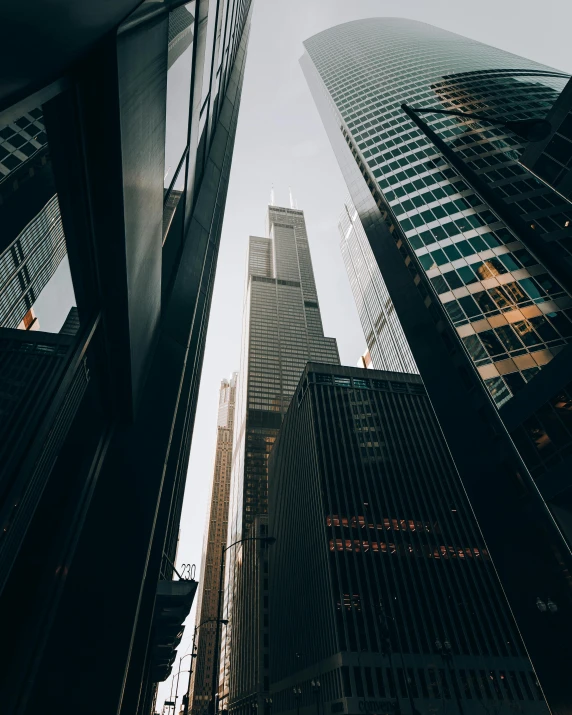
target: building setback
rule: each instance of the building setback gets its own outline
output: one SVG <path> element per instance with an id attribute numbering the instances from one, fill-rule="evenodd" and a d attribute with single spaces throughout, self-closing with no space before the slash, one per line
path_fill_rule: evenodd
<path id="1" fill-rule="evenodd" d="M 493 556 L 502 583 L 553 711 L 572 708 L 567 674 L 572 666 L 572 597 L 569 576 L 572 565 L 572 531 L 569 398 L 572 303 L 569 203 L 518 161 L 528 142 L 503 125 L 434 113 L 420 114 L 402 107 L 431 107 L 522 120 L 543 117 L 555 101 L 569 77 L 553 69 L 423 23 L 396 18 L 371 18 L 334 27 L 306 40 L 301 64 L 370 245 L 455 462 Z M 521 427 L 529 431 L 525 447 L 513 441 Z M 535 523 L 535 539 L 530 539 L 525 524 Z M 547 454 L 536 474 L 538 456 L 545 446 Z M 541 410 L 545 421 L 529 420 Z M 562 645 L 557 654 L 551 645 L 556 640 Z"/>
<path id="2" fill-rule="evenodd" d="M 198 601 L 195 621 L 196 631 L 196 654 L 189 694 L 190 712 L 194 715 L 202 715 L 206 713 L 211 696 L 212 680 L 213 676 L 216 620 L 218 616 L 219 576 L 222 549 L 227 540 L 228 517 L 236 387 L 237 373 L 233 373 L 230 380 L 223 379 L 220 386 L 217 426 L 217 436 L 210 508 L 205 531 L 205 539 L 199 580 Z"/>
<path id="3" fill-rule="evenodd" d="M 333 338 L 324 337 L 303 212 L 297 209 L 268 206 L 268 237 L 250 237 L 249 241 L 241 358 L 236 411 L 228 542 L 267 534 L 268 486 L 267 463 L 274 440 L 306 363 L 311 359 L 339 365 L 337 345 Z M 225 616 L 230 622 L 224 630 L 222 653 L 222 691 L 220 695 L 227 710 L 249 713 L 253 703 L 262 709 L 268 692 L 268 650 L 266 548 L 261 542 L 247 542 L 228 551 L 227 560 L 225 600 Z"/>
<path id="4" fill-rule="evenodd" d="M 341 251 L 368 348 L 368 360 L 372 368 L 401 372 L 418 373 L 417 368 L 393 305 L 351 197 L 347 195 L 338 225 Z"/>
<path id="5" fill-rule="evenodd" d="M 367 713 L 475 713 L 517 710 L 524 713 L 548 713 L 483 539 L 419 376 L 403 373 L 311 364 L 306 367 L 269 459 L 269 524 L 276 541 L 270 553 L 270 666 L 273 713 Z"/>
<path id="6" fill-rule="evenodd" d="M 0 89 L 0 475 L 0 630 L 7 645 L 0 656 L 0 696 L 3 711 L 26 715 L 41 709 L 66 715 L 80 708 L 88 715 L 151 715 L 158 685 L 170 675 L 198 583 L 175 561 L 179 527 L 244 72 L 252 8 L 251 0 L 207 0 L 179 5 L 122 0 L 79 4 L 69 0 L 22 15 L 19 3 L 9 0 L 0 7 L 0 23 L 11 37 L 29 36 L 29 51 L 21 53 L 11 39 L 0 46 L 3 80 Z M 49 323 L 38 310 L 40 330 L 17 330 L 15 326 L 37 328 L 32 305 L 66 253 L 77 310 L 61 316 L 62 334 L 43 333 Z"/>

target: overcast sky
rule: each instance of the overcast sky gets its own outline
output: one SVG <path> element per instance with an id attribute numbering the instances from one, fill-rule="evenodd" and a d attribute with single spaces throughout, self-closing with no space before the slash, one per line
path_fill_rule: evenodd
<path id="1" fill-rule="evenodd" d="M 346 189 L 297 60 L 303 54 L 303 40 L 328 27 L 359 18 L 397 16 L 420 20 L 572 73 L 572 54 L 569 35 L 572 24 L 572 2 L 568 0 L 478 0 L 337 0 L 254 0 L 255 4 L 236 141 L 213 298 L 183 512 L 177 563 L 195 563 L 199 574 L 205 521 L 207 513 L 215 444 L 219 380 L 238 370 L 245 257 L 249 235 L 264 235 L 264 220 L 272 183 L 277 204 L 288 205 L 288 186 L 305 214 L 325 334 L 337 338 L 342 364 L 355 365 L 366 345 L 341 259 L 337 227 Z M 179 654 L 189 652 L 194 620 L 193 608 Z M 156 707 L 160 713 L 170 685 L 170 680 L 161 687 Z M 187 674 L 181 677 L 180 695 L 184 692 Z M 188 668 L 189 657 L 182 667 Z"/>

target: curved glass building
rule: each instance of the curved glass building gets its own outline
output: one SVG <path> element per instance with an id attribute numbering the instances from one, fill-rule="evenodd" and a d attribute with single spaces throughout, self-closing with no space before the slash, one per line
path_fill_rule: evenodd
<path id="1" fill-rule="evenodd" d="M 528 141 L 506 125 L 506 121 L 544 118 L 566 84 L 568 76 L 552 68 L 423 23 L 397 18 L 370 18 L 333 27 L 306 40 L 302 66 L 370 246 L 472 504 L 552 709 L 566 711 L 572 706 L 566 673 L 572 662 L 572 649 L 564 642 L 561 656 L 551 655 L 551 642 L 563 642 L 562 633 L 572 633 L 572 593 L 568 575 L 572 566 L 572 392 L 572 209 L 568 200 L 519 162 Z M 553 620 L 538 621 L 538 601 L 545 605 L 549 596 L 560 604 Z M 446 115 L 442 111 L 477 113 L 482 119 Z"/>
<path id="2" fill-rule="evenodd" d="M 372 18 L 335 27 L 306 40 L 307 58 L 319 75 L 350 146 L 366 163 L 459 334 L 497 404 L 501 406 L 557 354 L 572 336 L 572 299 L 462 179 L 445 165 L 430 141 L 415 127 L 401 108 L 402 103 L 525 119 L 544 115 L 552 105 L 568 79 L 566 74 L 426 24 L 400 19 Z M 525 141 L 501 128 L 461 118 L 430 114 L 427 123 L 445 139 L 462 158 L 557 249 L 561 258 L 572 266 L 572 206 L 517 163 Z"/>

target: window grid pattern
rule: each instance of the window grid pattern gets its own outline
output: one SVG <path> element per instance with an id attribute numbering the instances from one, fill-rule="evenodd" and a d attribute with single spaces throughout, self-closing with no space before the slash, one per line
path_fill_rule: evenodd
<path id="1" fill-rule="evenodd" d="M 57 194 L 54 195 L 30 223 L 25 227 L 11 244 L 0 256 L 0 327 L 16 328 L 54 274 L 66 254 L 66 246 Z"/>
<path id="2" fill-rule="evenodd" d="M 341 250 L 352 291 L 370 354 L 373 368 L 412 373 L 419 373 L 383 279 L 357 212 L 349 195 L 338 225 L 341 241 Z"/>
<path id="3" fill-rule="evenodd" d="M 13 122 L 0 128 L 0 183 L 16 169 L 42 149 L 47 143 L 47 139 L 41 109 L 35 108 L 24 114 Z"/>
<path id="4" fill-rule="evenodd" d="M 391 699 L 406 708 L 410 694 L 422 712 L 432 699 L 518 702 L 528 712 L 546 712 L 546 707 L 460 480 L 451 461 L 420 378 L 402 373 L 309 365 L 303 376 L 270 458 L 270 516 L 276 541 L 270 565 L 271 631 L 277 650 L 270 669 L 280 713 L 296 706 L 291 688 L 279 688 L 281 681 L 290 682 L 306 671 L 331 673 L 331 662 L 344 662 L 338 684 L 324 682 L 323 701 L 348 699 L 339 712 L 357 712 L 362 698 Z M 436 641 L 451 642 L 451 661 L 440 657 Z M 304 684 L 300 704 L 311 704 L 313 691 Z M 305 599 L 297 598 L 300 578 L 304 581 Z M 291 623 L 299 623 L 293 634 Z"/>
<path id="5" fill-rule="evenodd" d="M 543 116 L 561 91 L 568 77 L 550 68 L 424 24 L 396 19 L 375 19 L 348 23 L 323 32 L 305 41 L 306 49 L 324 84 L 342 126 L 371 171 L 446 310 L 471 356 L 499 407 L 522 387 L 570 341 L 572 299 L 457 175 L 401 110 L 400 105 L 448 107 L 491 115 L 502 114 L 517 118 Z M 569 260 L 570 223 L 562 200 L 518 163 L 521 142 L 500 128 L 461 118 L 424 115 L 432 126 L 506 201 L 516 203 L 518 212 L 559 249 L 564 260 Z"/>

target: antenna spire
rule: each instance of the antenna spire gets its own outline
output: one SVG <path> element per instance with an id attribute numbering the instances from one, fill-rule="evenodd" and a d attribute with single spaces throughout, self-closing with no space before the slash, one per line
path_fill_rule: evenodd
<path id="1" fill-rule="evenodd" d="M 289 187 L 289 194 L 290 204 L 290 208 L 293 209 L 295 208 L 292 193 L 291 187 Z"/>
<path id="2" fill-rule="evenodd" d="M 274 184 L 271 185 L 270 200 L 270 205 L 275 205 Z"/>

